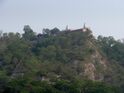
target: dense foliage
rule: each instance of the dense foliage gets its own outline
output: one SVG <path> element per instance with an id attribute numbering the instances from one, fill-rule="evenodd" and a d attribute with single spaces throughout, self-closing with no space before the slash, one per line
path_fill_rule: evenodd
<path id="1" fill-rule="evenodd" d="M 80 81 L 74 81 L 70 82 L 65 80 L 61 80 L 55 81 L 56 82 L 50 84 L 49 82 L 41 81 L 31 81 L 23 79 L 19 80 L 13 80 L 9 82 L 8 81 L 4 87 L 3 92 L 4 93 L 119 93 L 118 89 L 109 85 L 104 84 L 104 83 L 89 81 L 90 80 Z"/>
<path id="2" fill-rule="evenodd" d="M 118 62 L 119 64 L 124 65 L 124 43 L 123 42 L 118 40 L 117 42 L 113 37 L 109 36 L 111 37 L 105 37 L 99 36 L 98 39 L 98 43 L 102 50 L 105 54 L 110 60 L 114 60 Z"/>
<path id="3" fill-rule="evenodd" d="M 51 29 L 43 29 L 43 30 L 42 34 L 37 34 L 32 30 L 30 26 L 26 25 L 23 30 L 25 31 L 22 35 L 19 33 L 11 33 L 13 32 L 7 33 L 0 33 L 0 93 L 117 93 L 121 92 L 117 90 L 121 89 L 102 82 L 98 82 L 87 80 L 86 80 L 81 76 L 80 75 L 82 72 L 82 65 L 85 59 L 88 59 L 88 55 L 89 57 L 94 51 L 93 47 L 89 47 L 90 42 L 92 42 L 98 46 L 99 46 L 103 53 L 103 54 L 109 58 L 109 60 L 118 62 L 120 66 L 124 65 L 124 45 L 122 42 L 114 40 L 112 37 L 103 37 L 99 36 L 97 40 L 92 36 L 91 31 L 81 32 L 83 31 L 61 31 L 57 28 Z M 121 86 L 123 89 L 123 82 Z"/>

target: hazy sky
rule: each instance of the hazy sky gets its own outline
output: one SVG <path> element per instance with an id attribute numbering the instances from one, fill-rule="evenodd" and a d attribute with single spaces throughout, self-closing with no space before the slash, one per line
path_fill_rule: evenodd
<path id="1" fill-rule="evenodd" d="M 66 25 L 68 25 L 70 29 L 74 29 L 83 27 L 83 24 L 86 23 L 86 25 L 92 29 L 94 34 L 97 35 L 101 35 L 108 36 L 110 35 L 115 37 L 116 38 L 124 38 L 124 0 L 0 0 L 0 29 L 4 31 L 5 32 L 23 32 L 23 26 L 27 24 L 30 25 L 35 32 L 41 32 L 43 28 L 50 28 L 57 27 L 61 29 L 65 29 Z"/>

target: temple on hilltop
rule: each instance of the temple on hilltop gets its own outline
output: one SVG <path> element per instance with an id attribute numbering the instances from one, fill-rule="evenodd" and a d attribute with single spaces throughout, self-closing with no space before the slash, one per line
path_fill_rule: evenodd
<path id="1" fill-rule="evenodd" d="M 42 38 L 52 35 L 54 36 L 59 35 L 65 33 L 65 34 L 69 33 L 78 32 L 86 32 L 89 36 L 92 35 L 92 30 L 91 32 L 90 28 L 86 27 L 85 23 L 82 28 L 78 29 L 73 29 L 75 30 L 69 29 L 68 24 L 65 29 L 66 30 L 60 31 L 56 31 L 58 32 L 54 31 L 54 35 L 52 32 L 51 34 L 51 30 L 47 31 L 50 33 L 48 34 L 49 33 L 43 34 L 41 34 L 41 33 L 37 35 L 37 38 Z"/>
<path id="2" fill-rule="evenodd" d="M 81 32 L 91 31 L 90 28 L 86 27 L 85 23 L 83 27 L 83 28 L 72 30 L 67 27 L 69 26 L 66 26 L 66 31 L 74 32 L 77 31 L 83 31 Z"/>

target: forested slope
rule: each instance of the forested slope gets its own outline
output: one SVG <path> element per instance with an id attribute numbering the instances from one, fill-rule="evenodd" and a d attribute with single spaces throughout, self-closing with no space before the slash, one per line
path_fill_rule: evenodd
<path id="1" fill-rule="evenodd" d="M 124 92 L 123 88 L 124 86 L 124 43 L 116 40 L 112 37 L 104 37 L 100 36 L 96 39 L 92 34 L 92 31 L 89 29 L 83 32 L 81 29 L 77 30 L 67 30 L 61 31 L 57 28 L 51 29 L 45 29 L 40 33 L 36 33 L 29 27 L 31 26 L 26 25 L 23 30 L 24 30 L 24 34 L 16 33 L 1 33 L 0 36 L 0 89 L 1 93 L 119 93 Z"/>

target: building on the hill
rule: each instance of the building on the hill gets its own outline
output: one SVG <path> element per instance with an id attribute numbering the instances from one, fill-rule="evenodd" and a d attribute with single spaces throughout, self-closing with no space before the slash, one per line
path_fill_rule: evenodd
<path id="1" fill-rule="evenodd" d="M 73 32 L 72 31 L 74 32 L 77 31 L 87 32 L 85 31 L 91 31 L 90 28 L 86 27 L 85 23 L 83 27 L 83 28 L 72 30 L 68 28 L 68 24 L 66 27 L 65 31 Z"/>

